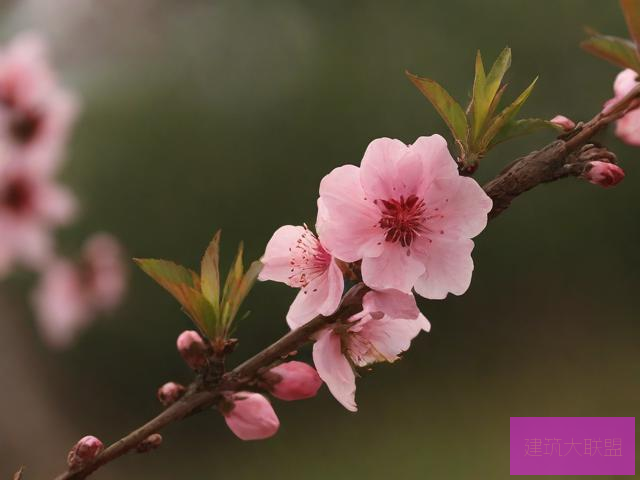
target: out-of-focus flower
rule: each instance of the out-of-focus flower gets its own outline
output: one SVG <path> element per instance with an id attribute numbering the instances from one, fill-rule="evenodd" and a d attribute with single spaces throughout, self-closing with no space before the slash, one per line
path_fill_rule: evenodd
<path id="1" fill-rule="evenodd" d="M 361 271 L 364 282 L 375 290 L 395 289 L 408 293 L 413 289 L 422 296 L 433 299 L 443 299 L 449 292 L 459 295 L 468 290 L 474 265 L 470 254 L 474 245 L 471 239 L 484 229 L 493 202 L 473 179 L 459 175 L 457 165 L 447 149 L 446 141 L 439 135 L 419 138 L 409 146 L 397 140 L 385 138 L 374 140 L 366 150 L 360 168 L 350 165 L 336 168 L 321 181 L 318 203 L 317 229 L 323 244 L 337 258 L 348 263 L 362 259 Z"/>
<path id="2" fill-rule="evenodd" d="M 356 387 L 354 367 L 362 367 L 379 362 L 393 362 L 398 359 L 398 355 L 408 349 L 412 340 L 421 330 L 430 331 L 430 323 L 419 311 L 416 305 L 414 296 L 394 290 L 389 290 L 384 292 L 370 291 L 363 297 L 363 310 L 343 323 L 333 325 L 319 333 L 313 348 L 313 359 L 318 373 L 336 399 L 346 408 L 351 411 L 356 411 L 355 394 Z"/>
<path id="3" fill-rule="evenodd" d="M 618 120 L 617 119 L 615 133 L 621 140 L 630 145 L 636 146 L 640 146 L 640 108 L 635 108 L 626 113 L 623 117 Z M 614 92 L 614 97 L 606 102 L 604 106 L 604 112 L 622 98 L 632 89 L 638 84 L 638 74 L 634 71 L 630 69 L 625 69 L 617 75 L 613 86 Z"/>
<path id="4" fill-rule="evenodd" d="M 568 131 L 572 130 L 575 126 L 575 122 L 568 118 L 568 117 L 561 115 L 557 115 L 550 120 L 551 123 L 555 124 L 563 129 L 563 130 Z"/>
<path id="5" fill-rule="evenodd" d="M 33 268 L 40 268 L 50 259 L 52 252 L 52 228 L 68 223 L 72 219 L 76 209 L 75 201 L 70 192 L 57 184 L 49 176 L 44 174 L 30 164 L 15 160 L 0 165 L 0 277 L 6 274 L 17 262 Z"/>
<path id="6" fill-rule="evenodd" d="M 276 366 L 268 371 L 265 377 L 265 380 L 269 386 L 269 390 L 273 396 L 282 400 L 291 401 L 305 399 L 315 396 L 318 390 L 322 386 L 322 381 L 315 369 L 306 363 L 298 361 L 289 361 Z"/>
<path id="7" fill-rule="evenodd" d="M 259 275 L 259 280 L 271 280 L 285 283 L 292 287 L 300 289 L 287 314 L 287 322 L 291 328 L 297 328 L 318 315 L 330 315 L 336 310 L 340 302 L 344 287 L 344 281 L 342 272 L 331 255 L 311 231 L 305 226 L 294 226 L 288 225 L 279 228 L 268 242 L 264 256 L 261 260 L 264 266 Z"/>
<path id="8" fill-rule="evenodd" d="M 17 36 L 0 51 L 0 156 L 11 158 L 17 156 L 50 173 L 59 165 L 71 126 L 77 114 L 78 102 L 75 96 L 60 86 L 54 72 L 48 62 L 47 47 L 43 39 L 34 32 L 26 32 Z"/>
<path id="9" fill-rule="evenodd" d="M 582 176 L 591 183 L 607 188 L 607 187 L 611 187 L 616 185 L 624 179 L 625 174 L 622 168 L 617 165 L 608 162 L 596 161 L 592 161 L 587 168 Z"/>
<path id="10" fill-rule="evenodd" d="M 185 392 L 185 387 L 182 385 L 175 382 L 167 382 L 158 389 L 157 393 L 157 397 L 160 402 L 163 406 L 167 407 L 176 402 L 179 398 L 183 396 Z"/>
<path id="11" fill-rule="evenodd" d="M 231 408 L 223 413 L 226 422 L 231 431 L 242 440 L 258 440 L 267 438 L 273 436 L 278 430 L 280 425 L 279 420 L 269 401 L 262 395 L 250 392 L 237 392 L 232 395 L 231 400 Z"/>
<path id="12" fill-rule="evenodd" d="M 203 367 L 207 362 L 207 356 L 206 358 L 207 349 L 203 340 L 199 333 L 193 330 L 187 330 L 180 334 L 177 339 L 177 349 L 184 360 L 191 369 L 196 370 Z"/>
<path id="13" fill-rule="evenodd" d="M 75 468 L 92 462 L 103 450 L 104 446 L 101 440 L 93 436 L 85 436 L 77 442 L 77 443 L 71 450 L 68 455 L 67 460 L 68 466 L 71 468 Z"/>
<path id="14" fill-rule="evenodd" d="M 81 260 L 75 263 L 65 259 L 59 259 L 51 263 L 44 272 L 33 297 L 38 323 L 44 337 L 50 345 L 60 348 L 68 346 L 78 332 L 88 325 L 95 315 L 115 308 L 121 300 L 126 286 L 126 272 L 123 264 L 121 247 L 115 239 L 106 233 L 94 234 L 85 244 Z"/>

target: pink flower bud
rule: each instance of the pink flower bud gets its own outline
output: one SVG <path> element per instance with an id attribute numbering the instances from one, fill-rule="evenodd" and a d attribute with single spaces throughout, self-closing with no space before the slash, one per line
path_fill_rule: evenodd
<path id="1" fill-rule="evenodd" d="M 273 436 L 278 430 L 280 425 L 279 420 L 269 401 L 262 395 L 250 392 L 236 392 L 231 399 L 232 407 L 230 410 L 223 412 L 227 425 L 236 436 L 243 440 L 255 440 L 264 439 Z"/>
<path id="2" fill-rule="evenodd" d="M 614 186 L 621 182 L 625 176 L 623 169 L 616 165 L 611 163 L 598 161 L 591 162 L 582 176 L 591 183 L 605 187 L 605 188 Z"/>
<path id="3" fill-rule="evenodd" d="M 173 382 L 168 382 L 162 386 L 158 389 L 157 394 L 158 399 L 163 406 L 167 407 L 176 402 L 185 392 L 185 387 L 177 383 Z"/>
<path id="4" fill-rule="evenodd" d="M 568 131 L 572 130 L 575 126 L 575 122 L 574 122 L 570 119 L 562 115 L 558 115 L 556 116 L 550 120 L 550 122 L 555 124 L 563 129 L 563 130 Z"/>
<path id="5" fill-rule="evenodd" d="M 103 443 L 97 438 L 93 436 L 85 436 L 77 442 L 77 443 L 71 450 L 68 455 L 67 462 L 69 467 L 72 468 L 87 464 L 91 462 L 101 453 L 104 447 Z"/>
<path id="6" fill-rule="evenodd" d="M 314 368 L 304 362 L 296 361 L 290 361 L 279 365 L 271 369 L 264 377 L 269 386 L 271 393 L 279 399 L 289 401 L 305 399 L 315 396 L 322 383 L 322 381 Z"/>
<path id="7" fill-rule="evenodd" d="M 159 447 L 163 440 L 162 435 L 155 433 L 150 435 L 144 440 L 135 448 L 138 453 L 144 453 L 155 449 Z"/>
<path id="8" fill-rule="evenodd" d="M 206 363 L 206 356 L 207 348 L 202 338 L 199 333 L 193 330 L 187 330 L 180 334 L 177 340 L 177 348 L 180 354 L 189 367 L 195 370 L 203 367 Z"/>

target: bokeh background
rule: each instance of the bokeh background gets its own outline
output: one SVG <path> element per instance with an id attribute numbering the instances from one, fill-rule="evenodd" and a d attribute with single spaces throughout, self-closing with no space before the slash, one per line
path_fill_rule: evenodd
<path id="1" fill-rule="evenodd" d="M 131 256 L 164 257 L 194 266 L 215 230 L 223 228 L 223 263 L 228 264 L 238 241 L 245 240 L 248 258 L 258 258 L 272 232 L 282 224 L 314 223 L 317 189 L 321 177 L 340 164 L 358 163 L 369 141 L 387 135 L 409 142 L 421 135 L 447 132 L 433 109 L 404 76 L 404 69 L 437 79 L 462 101 L 467 99 L 477 47 L 489 64 L 506 44 L 513 48 L 513 66 L 508 76 L 511 99 L 537 75 L 541 78 L 522 115 L 549 118 L 559 113 L 587 120 L 611 94 L 615 69 L 578 49 L 584 24 L 620 36 L 626 31 L 616 2 L 562 0 L 529 2 L 441 0 L 366 2 L 139 0 L 30 0 L 1 3 L 0 35 L 3 42 L 26 27 L 47 33 L 66 82 L 82 94 L 84 106 L 61 178 L 75 190 L 83 205 L 82 220 L 60 234 L 62 250 L 76 251 L 87 234 L 98 229 L 116 233 Z M 522 197 L 477 239 L 475 278 L 467 295 L 421 304 L 433 325 L 432 334 L 420 336 L 400 363 L 378 367 L 358 383 L 359 414 L 348 413 L 323 389 L 316 399 L 293 403 L 275 402 L 282 431 L 268 442 L 244 443 L 234 437 L 214 411 L 169 427 L 160 452 L 124 458 L 95 475 L 96 479 L 254 478 L 355 479 L 498 479 L 508 477 L 509 416 L 636 416 L 640 398 L 640 248 L 640 150 L 621 145 L 610 133 L 601 138 L 618 153 L 628 177 L 618 188 L 607 190 L 572 179 L 539 188 Z M 67 449 L 83 434 L 95 434 L 108 443 L 160 411 L 154 390 L 167 380 L 189 381 L 189 373 L 174 350 L 175 337 L 190 324 L 173 300 L 132 265 L 128 298 L 118 313 L 100 319 L 66 352 L 51 351 L 37 336 L 26 294 L 34 278 L 21 273 L 0 286 L 0 478 L 7 478 L 21 465 L 27 465 L 26 478 L 51 478 L 63 468 Z M 284 315 L 295 292 L 280 284 L 258 284 L 245 306 L 253 313 L 237 327 L 240 346 L 229 362 L 234 365 L 286 332 Z M 551 140 L 546 132 L 498 147 L 483 161 L 477 179 L 488 180 L 509 161 Z"/>

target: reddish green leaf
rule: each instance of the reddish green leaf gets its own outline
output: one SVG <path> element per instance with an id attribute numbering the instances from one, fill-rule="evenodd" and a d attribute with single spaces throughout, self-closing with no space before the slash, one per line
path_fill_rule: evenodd
<path id="1" fill-rule="evenodd" d="M 640 62 L 637 55 L 635 46 L 631 41 L 618 37 L 596 34 L 581 42 L 581 47 L 586 51 L 615 65 L 622 68 L 630 68 L 640 73 Z"/>
<path id="2" fill-rule="evenodd" d="M 492 113 L 491 107 L 497 104 L 495 96 L 502 94 L 501 84 L 504 76 L 511 64 L 511 51 L 507 46 L 500 54 L 485 78 L 484 74 L 480 52 L 478 52 L 476 59 L 476 80 L 474 80 L 473 99 L 473 136 L 474 140 L 480 137 L 485 129 L 485 123 Z"/>
<path id="3" fill-rule="evenodd" d="M 462 108 L 449 94 L 443 87 L 433 80 L 414 75 L 406 71 L 407 76 L 431 103 L 446 123 L 454 137 L 466 149 L 468 144 L 467 140 L 468 126 L 466 116 Z"/>
<path id="4" fill-rule="evenodd" d="M 640 0 L 620 0 L 621 8 L 622 8 L 629 32 L 637 47 L 640 45 Z"/>
<path id="5" fill-rule="evenodd" d="M 219 248 L 221 231 L 217 231 L 207 249 L 202 259 L 201 266 L 201 290 L 205 298 L 209 301 L 216 312 L 219 312 L 220 300 L 220 285 L 219 262 Z"/>
<path id="6" fill-rule="evenodd" d="M 547 128 L 558 131 L 558 127 L 550 121 L 541 119 L 531 118 L 512 121 L 506 124 L 490 142 L 488 147 L 491 148 L 496 145 L 503 142 L 514 138 L 532 133 L 539 130 Z"/>

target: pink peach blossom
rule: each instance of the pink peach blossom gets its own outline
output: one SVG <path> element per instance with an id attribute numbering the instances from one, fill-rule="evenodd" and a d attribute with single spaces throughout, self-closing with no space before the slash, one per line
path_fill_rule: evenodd
<path id="1" fill-rule="evenodd" d="M 433 299 L 442 299 L 450 292 L 460 296 L 469 286 L 473 268 L 471 253 L 474 245 L 471 239 L 484 229 L 493 202 L 473 179 L 459 175 L 456 163 L 449 153 L 444 139 L 438 135 L 418 138 L 414 144 L 408 146 L 397 140 L 385 138 L 375 140 L 368 146 L 360 167 L 349 165 L 336 168 L 321 181 L 318 203 L 317 229 L 323 244 L 336 258 L 346 262 L 352 262 L 362 259 L 361 269 L 364 283 L 376 290 L 395 289 L 408 293 L 414 288 L 422 296 Z"/>
<path id="2" fill-rule="evenodd" d="M 179 335 L 176 342 L 178 351 L 187 365 L 193 370 L 197 370 L 203 367 L 207 362 L 207 348 L 204 341 L 198 332 L 191 330 L 186 330 Z"/>
<path id="3" fill-rule="evenodd" d="M 629 145 L 640 146 L 640 108 L 635 108 L 628 112 L 616 122 L 615 134 L 623 141 Z M 606 102 L 604 111 L 622 98 L 632 89 L 638 84 L 638 74 L 634 71 L 630 69 L 625 69 L 617 75 L 614 84 L 614 98 Z"/>
<path id="4" fill-rule="evenodd" d="M 354 367 L 362 367 L 379 362 L 393 362 L 399 359 L 398 355 L 408 349 L 412 340 L 421 330 L 430 331 L 430 325 L 427 319 L 419 312 L 413 295 L 394 290 L 386 291 L 370 291 L 363 297 L 363 310 L 345 322 L 330 327 L 318 334 L 316 342 L 313 347 L 313 359 L 318 373 L 336 399 L 346 408 L 351 411 L 356 411 L 355 394 L 356 385 Z"/>
<path id="5" fill-rule="evenodd" d="M 290 361 L 281 364 L 269 370 L 268 374 L 267 383 L 270 383 L 270 392 L 277 398 L 287 401 L 291 401 L 305 399 L 315 396 L 318 390 L 322 386 L 322 381 L 314 368 L 304 362 L 296 361 Z M 268 381 L 275 376 L 275 379 L 271 382 Z"/>
<path id="6" fill-rule="evenodd" d="M 122 252 L 116 240 L 106 234 L 97 234 L 90 238 L 85 245 L 81 261 L 77 263 L 64 259 L 59 259 L 51 263 L 43 273 L 40 282 L 33 295 L 33 301 L 37 316 L 38 324 L 45 339 L 51 346 L 58 348 L 67 347 L 81 330 L 87 327 L 95 315 L 111 310 L 117 306 L 121 300 L 126 284 L 125 270 L 122 261 Z"/>
<path id="7" fill-rule="evenodd" d="M 243 440 L 258 440 L 267 438 L 273 436 L 278 430 L 280 425 L 279 420 L 269 401 L 262 395 L 250 392 L 238 392 L 233 394 L 231 401 L 233 406 L 230 410 L 223 413 L 227 425 L 236 436 Z"/>
<path id="8" fill-rule="evenodd" d="M 287 322 L 292 329 L 302 325 L 318 315 L 330 315 L 338 308 L 344 288 L 344 281 L 342 272 L 332 256 L 314 234 L 305 226 L 296 226 L 286 225 L 278 229 L 267 244 L 265 253 L 261 260 L 264 266 L 259 275 L 259 280 L 271 280 L 284 283 L 292 287 L 300 289 L 287 314 Z"/>
<path id="9" fill-rule="evenodd" d="M 557 115 L 550 120 L 551 123 L 555 124 L 560 127 L 565 131 L 569 131 L 575 128 L 575 122 L 568 118 L 568 117 L 561 115 Z"/>
<path id="10" fill-rule="evenodd" d="M 597 161 L 593 161 L 583 175 L 589 182 L 606 188 L 614 186 L 623 180 L 625 176 L 623 169 L 616 165 L 607 162 Z"/>
<path id="11" fill-rule="evenodd" d="M 15 160 L 0 165 L 0 277 L 8 273 L 16 262 L 34 268 L 41 268 L 52 256 L 52 230 L 56 227 L 66 224 L 73 218 L 75 211 L 75 201 L 69 191 L 56 184 L 51 178 L 29 164 Z"/>
<path id="12" fill-rule="evenodd" d="M 6 157 L 18 156 L 49 172 L 54 171 L 60 162 L 70 129 L 78 110 L 78 102 L 75 96 L 61 87 L 48 61 L 47 44 L 37 33 L 25 32 L 15 37 L 4 49 L 0 50 L 0 154 Z"/>

